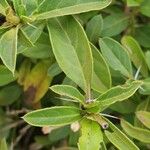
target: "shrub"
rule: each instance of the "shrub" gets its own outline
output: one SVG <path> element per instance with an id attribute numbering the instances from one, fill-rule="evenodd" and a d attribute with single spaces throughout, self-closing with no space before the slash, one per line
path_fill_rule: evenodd
<path id="1" fill-rule="evenodd" d="M 0 0 L 0 55 L 1 59 L 0 72 L 0 116 L 1 120 L 0 125 L 0 150 L 10 149 L 63 149 L 98 150 L 113 149 L 128 150 L 149 149 L 150 145 L 150 78 L 150 27 L 149 23 L 150 11 L 150 2 L 145 0 L 124 0 L 120 1 L 102 0 L 82 0 L 78 1 L 72 0 L 54 0 Z"/>

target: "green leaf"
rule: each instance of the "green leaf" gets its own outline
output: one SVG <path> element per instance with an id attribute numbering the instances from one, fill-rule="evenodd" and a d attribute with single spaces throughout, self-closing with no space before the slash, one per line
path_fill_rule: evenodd
<path id="1" fill-rule="evenodd" d="M 58 64 L 57 63 L 56 61 L 55 63 L 50 66 L 48 70 L 48 76 L 53 77 L 54 77 L 61 73 L 62 71 Z"/>
<path id="2" fill-rule="evenodd" d="M 132 126 L 131 124 L 126 121 L 122 119 L 121 120 L 121 125 L 124 131 L 130 136 L 142 142 L 146 143 L 150 143 L 150 139 L 149 141 L 150 137 L 150 131 L 149 130 L 136 127 Z"/>
<path id="3" fill-rule="evenodd" d="M 150 58 L 149 60 L 150 56 L 150 51 L 148 51 L 145 53 L 145 57 L 147 64 L 147 65 L 150 71 Z"/>
<path id="4" fill-rule="evenodd" d="M 6 106 L 11 104 L 15 101 L 19 99 L 17 98 L 19 98 L 21 94 L 21 90 L 19 86 L 17 85 L 10 85 L 12 86 L 7 86 L 1 89 L 0 92 L 0 106 Z"/>
<path id="5" fill-rule="evenodd" d="M 26 35 L 32 43 L 35 43 L 41 35 L 45 26 L 45 22 L 36 22 L 31 25 L 26 25 L 21 28 Z"/>
<path id="6" fill-rule="evenodd" d="M 5 17 L 6 13 L 7 12 L 5 12 L 7 7 L 9 7 L 9 6 L 6 0 L 1 0 L 0 3 L 0 14 L 4 15 Z"/>
<path id="7" fill-rule="evenodd" d="M 92 88 L 97 91 L 101 93 L 105 92 L 107 90 L 111 87 L 111 77 L 110 73 L 109 68 L 106 62 L 101 54 L 95 46 L 91 44 L 92 53 L 93 57 L 93 67 L 94 71 L 93 69 L 92 84 Z"/>
<path id="8" fill-rule="evenodd" d="M 136 102 L 137 102 L 135 98 L 133 96 L 133 101 L 132 99 L 128 99 L 124 101 L 118 102 L 112 105 L 111 105 L 110 109 L 112 109 L 114 111 L 118 112 L 122 114 L 127 114 L 134 113 L 137 105 Z M 127 109 L 124 109 L 125 108 Z"/>
<path id="9" fill-rule="evenodd" d="M 16 13 L 17 13 L 18 16 L 25 15 L 26 15 L 26 9 L 24 4 L 22 0 L 11 0 L 13 1 L 13 5 Z"/>
<path id="10" fill-rule="evenodd" d="M 140 94 L 146 95 L 150 95 L 150 78 L 147 78 L 143 80 L 143 83 L 140 89 L 139 90 Z"/>
<path id="11" fill-rule="evenodd" d="M 5 66 L 1 65 L 0 66 L 0 86 L 3 86 L 17 79 L 15 78 L 17 77 L 13 76 L 13 75 Z"/>
<path id="12" fill-rule="evenodd" d="M 135 30 L 134 38 L 138 41 L 141 46 L 148 48 L 150 47 L 150 36 L 147 35 L 150 35 L 150 25 L 143 25 L 145 26 L 137 27 Z"/>
<path id="13" fill-rule="evenodd" d="M 137 69 L 140 67 L 141 67 L 140 71 L 144 77 L 147 77 L 148 75 L 148 70 L 145 58 L 144 57 L 143 51 L 142 50 L 140 46 L 136 40 L 130 36 L 124 36 L 122 39 L 122 43 L 125 47 L 130 57 Z"/>
<path id="14" fill-rule="evenodd" d="M 106 136 L 112 144 L 113 144 L 118 148 L 116 149 L 123 150 L 128 150 L 126 149 L 131 150 L 139 150 L 139 149 L 126 135 L 122 132 L 113 124 L 107 119 L 105 118 L 109 124 L 110 127 L 112 131 L 111 132 L 106 130 L 104 131 Z"/>
<path id="15" fill-rule="evenodd" d="M 59 142 L 59 141 L 64 139 L 67 138 L 68 138 L 70 131 L 70 127 L 69 126 L 65 126 L 60 128 L 59 128 L 51 131 L 49 135 L 48 134 L 49 144 L 53 145 L 51 144 L 58 142 Z"/>
<path id="16" fill-rule="evenodd" d="M 96 102 L 98 101 L 101 108 L 102 109 L 104 109 L 113 104 L 119 101 L 122 101 L 132 96 L 142 84 L 142 82 L 140 81 L 134 81 L 128 84 L 122 85 L 124 86 L 117 86 L 110 89 L 103 94 L 99 96 L 96 100 Z"/>
<path id="17" fill-rule="evenodd" d="M 103 142 L 103 137 L 102 132 L 100 128 L 99 124 L 94 121 L 86 119 L 83 119 L 81 122 L 81 130 L 82 134 L 80 138 L 79 137 L 79 141 L 78 146 L 79 150 L 99 150 L 100 148 L 100 143 Z"/>
<path id="18" fill-rule="evenodd" d="M 64 17 L 53 19 L 51 19 L 48 23 L 48 28 L 51 42 L 53 51 L 56 58 L 57 62 L 66 75 L 82 88 L 86 91 L 87 89 L 88 91 L 91 82 L 92 72 L 92 58 L 91 49 L 84 31 L 80 24 L 72 17 L 70 16 L 66 16 L 68 17 Z"/>
<path id="19" fill-rule="evenodd" d="M 6 140 L 5 138 L 1 139 L 0 140 L 0 150 L 8 150 Z"/>
<path id="20" fill-rule="evenodd" d="M 129 17 L 122 14 L 114 14 L 110 15 L 105 18 L 104 17 L 103 24 L 103 29 L 101 33 L 102 38 L 103 37 L 107 36 L 111 37 L 119 34 L 127 28 L 129 20 Z"/>
<path id="21" fill-rule="evenodd" d="M 107 62 L 111 68 L 117 71 L 119 71 L 125 76 L 129 78 L 132 78 L 132 68 L 130 60 L 128 55 L 124 49 L 121 45 L 121 44 L 114 40 L 110 38 L 102 38 L 104 39 L 100 39 L 99 42 L 101 49 L 103 55 Z"/>
<path id="22" fill-rule="evenodd" d="M 13 28 L 6 32 L 1 36 L 0 43 L 0 56 L 3 62 L 10 71 L 14 74 L 15 69 L 16 65 L 17 48 L 17 39 L 18 27 L 14 28 Z"/>
<path id="23" fill-rule="evenodd" d="M 127 6 L 131 7 L 140 6 L 140 5 L 142 1 L 143 0 L 127 0 Z"/>
<path id="24" fill-rule="evenodd" d="M 149 10 L 150 6 L 150 1 L 148 0 L 143 0 L 143 3 L 141 3 L 140 12 L 144 15 L 148 17 L 150 17 L 150 8 Z"/>
<path id="25" fill-rule="evenodd" d="M 32 58 L 42 59 L 45 58 L 50 58 L 52 61 L 54 58 L 54 57 L 51 46 L 49 38 L 49 35 L 42 33 L 41 35 L 34 45 L 35 46 L 30 47 L 26 47 L 21 53 L 25 56 Z"/>
<path id="26" fill-rule="evenodd" d="M 75 101 L 82 103 L 80 104 L 84 104 L 84 97 L 77 89 L 72 86 L 66 85 L 53 85 L 55 86 L 51 86 L 50 89 L 56 93 L 60 94 L 58 95 L 66 96 L 70 98 L 77 100 Z"/>
<path id="27" fill-rule="evenodd" d="M 137 106 L 136 111 L 136 112 L 139 111 L 150 111 L 150 97 L 147 98 L 147 99 L 143 101 Z M 145 126 L 141 123 L 137 117 L 138 116 L 135 116 L 134 121 L 134 125 L 141 128 L 145 128 Z"/>
<path id="28" fill-rule="evenodd" d="M 57 106 L 59 107 L 54 107 L 41 109 L 27 113 L 23 118 L 26 122 L 34 126 L 40 126 L 38 127 L 47 126 L 60 126 L 69 124 L 79 120 L 82 118 L 81 114 L 81 110 L 77 109 L 79 108 L 68 106 Z"/>
<path id="29" fill-rule="evenodd" d="M 19 45 L 27 46 L 25 47 L 31 46 L 29 47 L 33 46 L 34 46 L 34 45 L 27 35 L 26 34 L 21 28 L 18 33 L 18 43 L 22 43 Z M 22 48 L 22 47 L 21 46 L 21 48 Z"/>
<path id="30" fill-rule="evenodd" d="M 108 6 L 111 2 L 111 0 L 87 0 L 89 1 L 82 0 L 78 1 L 74 0 L 66 0 L 68 1 L 62 0 L 63 1 L 57 0 L 53 1 L 45 0 L 39 7 L 37 10 L 39 12 L 31 17 L 38 19 L 36 20 L 43 19 L 52 18 L 60 16 L 75 14 L 78 14 L 83 12 L 87 12 L 93 10 L 99 10 L 104 8 Z"/>
<path id="31" fill-rule="evenodd" d="M 90 41 L 94 43 L 98 42 L 98 38 L 101 36 L 101 32 L 103 28 L 103 19 L 101 15 L 97 15 L 95 16 L 87 23 L 86 28 L 86 32 L 88 37 Z"/>
<path id="32" fill-rule="evenodd" d="M 136 114 L 137 118 L 148 128 L 150 129 L 150 112 L 144 111 L 137 111 Z"/>
<path id="33" fill-rule="evenodd" d="M 26 15 L 29 16 L 32 14 L 33 14 L 33 13 L 38 7 L 38 6 L 42 3 L 37 0 L 25 0 L 24 3 L 24 4 L 26 8 Z M 43 3 L 43 0 L 42 1 Z"/>

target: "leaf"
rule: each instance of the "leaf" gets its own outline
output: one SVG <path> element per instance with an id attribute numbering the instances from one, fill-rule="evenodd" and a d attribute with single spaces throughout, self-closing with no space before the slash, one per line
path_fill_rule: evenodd
<path id="1" fill-rule="evenodd" d="M 116 41 L 110 38 L 102 38 L 104 39 L 100 39 L 99 42 L 101 49 L 103 55 L 107 62 L 111 68 L 117 71 L 119 71 L 125 76 L 129 78 L 132 78 L 132 68 L 130 60 L 128 55 L 122 46 Z"/>
<path id="2" fill-rule="evenodd" d="M 130 57 L 137 69 L 140 68 L 140 71 L 144 77 L 147 77 L 148 75 L 148 70 L 145 58 L 144 59 L 144 54 L 140 46 L 136 40 L 130 36 L 124 36 L 122 39 L 122 43 L 125 47 Z"/>
<path id="3" fill-rule="evenodd" d="M 18 16 L 26 15 L 26 9 L 24 4 L 22 0 L 12 0 L 15 11 L 16 12 Z"/>
<path id="4" fill-rule="evenodd" d="M 69 126 L 65 126 L 57 129 L 57 126 L 56 129 L 51 131 L 52 132 L 48 135 L 49 143 L 47 143 L 52 145 L 54 143 L 59 142 L 59 141 L 64 139 L 68 137 L 70 133 L 70 129 Z M 51 128 L 53 128 L 52 126 Z"/>
<path id="5" fill-rule="evenodd" d="M 29 0 L 25 0 L 24 3 L 24 4 L 26 8 L 26 15 L 29 16 L 36 10 L 41 3 L 37 0 L 31 0 L 33 1 Z M 43 3 L 43 0 L 42 1 Z"/>
<path id="6" fill-rule="evenodd" d="M 127 6 L 131 7 L 140 6 L 140 5 L 142 1 L 143 0 L 127 0 Z"/>
<path id="7" fill-rule="evenodd" d="M 22 43 L 19 45 L 22 45 L 27 47 L 31 46 L 29 47 L 33 46 L 34 46 L 34 45 L 27 35 L 26 34 L 21 28 L 18 33 L 18 43 Z M 22 48 L 22 47 L 21 46 L 21 48 Z"/>
<path id="8" fill-rule="evenodd" d="M 80 138 L 79 137 L 79 141 L 78 146 L 79 150 L 99 150 L 100 148 L 100 143 L 103 142 L 103 135 L 99 125 L 94 121 L 86 119 L 83 119 L 81 122 L 81 130 L 82 134 Z"/>
<path id="9" fill-rule="evenodd" d="M 54 77 L 61 73 L 62 71 L 57 62 L 56 62 L 50 66 L 48 70 L 48 76 Z"/>
<path id="10" fill-rule="evenodd" d="M 30 93 L 34 95 L 32 96 L 28 96 L 30 97 L 28 98 L 32 97 L 33 98 L 29 101 L 36 103 L 43 97 L 48 90 L 50 84 L 52 80 L 52 77 L 50 77 L 47 75 L 47 71 L 52 62 L 48 61 L 45 60 L 44 62 L 44 60 L 39 62 L 32 68 L 33 69 L 29 71 L 29 69 L 26 62 L 22 69 L 22 73 L 26 73 L 22 76 L 26 75 L 28 76 L 25 76 L 25 80 L 22 82 L 24 87 L 24 91 L 28 94 L 29 92 L 29 95 L 31 94 Z"/>
<path id="11" fill-rule="evenodd" d="M 66 0 L 68 1 L 62 0 L 58 0 L 52 1 L 46 0 L 39 6 L 38 10 L 37 8 L 38 13 L 32 16 L 34 18 L 38 20 L 43 19 L 53 18 L 55 17 L 69 15 L 73 14 L 77 14 L 90 11 L 93 10 L 99 10 L 104 8 L 108 6 L 111 2 L 111 0 L 102 0 L 104 1 L 98 0 L 87 0 L 89 1 L 82 0 L 78 1 L 74 0 Z"/>
<path id="12" fill-rule="evenodd" d="M 38 127 L 49 126 L 61 126 L 69 124 L 79 120 L 82 118 L 81 113 L 80 115 L 81 111 L 78 108 L 69 106 L 59 106 L 57 107 L 53 107 L 49 108 L 41 109 L 27 113 L 23 118 L 26 122 L 34 126 L 40 126 Z"/>
<path id="13" fill-rule="evenodd" d="M 139 149 L 128 137 L 113 124 L 107 119 L 105 118 L 107 122 L 108 122 L 110 127 L 112 131 L 111 132 L 106 130 L 104 132 L 106 136 L 112 144 L 113 144 L 118 148 L 116 149 L 123 150 L 128 150 L 126 149 L 131 150 L 139 150 Z"/>
<path id="14" fill-rule="evenodd" d="M 8 150 L 6 140 L 5 138 L 1 139 L 0 140 L 0 150 Z"/>
<path id="15" fill-rule="evenodd" d="M 101 36 L 101 32 L 103 28 L 103 19 L 101 15 L 97 15 L 95 16 L 87 23 L 86 28 L 86 33 L 90 41 L 94 43 L 98 42 L 98 38 Z"/>
<path id="16" fill-rule="evenodd" d="M 35 22 L 31 25 L 26 25 L 21 28 L 23 31 L 25 35 L 26 33 L 26 35 L 32 43 L 35 43 L 41 35 L 45 26 L 45 22 Z"/>
<path id="17" fill-rule="evenodd" d="M 51 60 L 55 58 L 54 57 L 51 46 L 49 39 L 49 36 L 46 34 L 42 33 L 38 40 L 37 40 L 35 44 L 34 42 L 34 46 L 30 47 L 26 47 L 21 53 L 25 56 L 32 58 L 42 59 L 45 58 L 50 58 Z"/>
<path id="18" fill-rule="evenodd" d="M 0 86 L 3 86 L 9 83 L 14 81 L 15 79 L 16 81 L 16 76 L 12 76 L 14 75 L 5 67 L 6 66 L 0 65 Z"/>
<path id="19" fill-rule="evenodd" d="M 110 15 L 104 18 L 103 23 L 103 29 L 101 33 L 101 36 L 104 37 L 108 36 L 110 37 L 115 36 L 119 34 L 126 29 L 129 23 L 129 17 L 122 14 L 114 14 Z"/>
<path id="20" fill-rule="evenodd" d="M 6 106 L 11 104 L 15 101 L 19 99 L 17 98 L 19 98 L 21 94 L 21 90 L 19 86 L 17 85 L 10 85 L 12 86 L 7 86 L 2 88 L 0 91 L 0 106 Z"/>
<path id="21" fill-rule="evenodd" d="M 150 71 L 150 58 L 149 60 L 150 56 L 150 51 L 148 51 L 145 53 L 145 57 L 147 64 L 147 65 Z"/>
<path id="22" fill-rule="evenodd" d="M 147 98 L 147 99 L 143 101 L 137 106 L 136 111 L 136 112 L 139 111 L 150 111 L 150 97 Z M 134 125 L 141 128 L 145 128 L 145 126 L 141 123 L 137 117 L 138 116 L 135 116 L 134 121 Z"/>
<path id="23" fill-rule="evenodd" d="M 140 27 L 139 27 L 135 29 L 135 31 L 134 38 L 138 41 L 141 46 L 148 48 L 150 47 L 150 36 L 147 35 L 150 35 L 150 25 L 145 25 Z"/>
<path id="24" fill-rule="evenodd" d="M 122 101 L 132 96 L 142 84 L 142 82 L 140 81 L 134 81 L 128 84 L 126 84 L 122 86 L 116 86 L 110 89 L 103 94 L 99 96 L 96 100 L 96 102 L 99 102 L 99 104 L 102 110 L 115 103 L 119 101 Z"/>
<path id="25" fill-rule="evenodd" d="M 149 10 L 150 5 L 150 1 L 148 0 L 143 0 L 142 4 L 141 2 L 140 12 L 144 15 L 148 17 L 150 17 L 150 8 Z"/>
<path id="26" fill-rule="evenodd" d="M 93 69 L 92 84 L 92 88 L 97 91 L 101 93 L 105 92 L 107 90 L 111 87 L 111 77 L 110 73 L 109 68 L 105 60 L 101 54 L 95 46 L 91 44 L 92 53 L 93 57 L 93 67 L 94 71 Z"/>
<path id="27" fill-rule="evenodd" d="M 0 56 L 3 62 L 10 71 L 14 74 L 15 69 L 16 65 L 17 48 L 17 39 L 18 27 L 14 28 L 13 28 L 6 32 L 1 36 L 0 43 Z"/>
<path id="28" fill-rule="evenodd" d="M 6 0 L 1 0 L 0 3 L 0 14 L 4 15 L 5 16 L 6 15 L 5 10 L 6 12 L 6 8 L 10 7 L 9 6 Z"/>
<path id="29" fill-rule="evenodd" d="M 150 129 L 150 112 L 144 111 L 137 111 L 136 114 L 137 118 L 148 128 Z"/>
<path id="30" fill-rule="evenodd" d="M 145 78 L 143 81 L 143 83 L 140 89 L 139 90 L 140 94 L 146 95 L 150 95 L 150 78 Z"/>
<path id="31" fill-rule="evenodd" d="M 140 128 L 132 126 L 131 124 L 126 121 L 122 119 L 121 120 L 121 125 L 124 131 L 130 136 L 144 143 L 150 143 L 150 139 L 149 141 L 150 137 L 150 131 L 145 129 Z"/>
<path id="32" fill-rule="evenodd" d="M 66 85 L 53 85 L 55 86 L 51 86 L 50 89 L 56 93 L 58 93 L 60 95 L 69 97 L 76 100 L 76 101 L 82 103 L 80 104 L 84 104 L 84 97 L 77 89 L 72 86 Z"/>
<path id="33" fill-rule="evenodd" d="M 136 102 L 137 102 L 135 98 L 133 96 L 133 101 L 132 99 L 128 99 L 124 101 L 118 102 L 110 106 L 110 110 L 111 109 L 114 111 L 118 112 L 122 114 L 127 114 L 134 113 L 137 105 Z"/>
<path id="34" fill-rule="evenodd" d="M 32 65 L 30 60 L 26 59 L 22 62 L 22 63 L 19 69 L 18 76 L 18 82 L 20 85 L 24 85 L 27 77 L 28 77 L 29 73 L 30 73 L 31 65 Z"/>
<path id="35" fill-rule="evenodd" d="M 79 23 L 72 17 L 70 16 L 66 16 L 68 17 L 64 17 L 53 19 L 51 19 L 48 23 L 48 28 L 51 42 L 53 51 L 57 62 L 66 75 L 82 88 L 86 91 L 87 89 L 88 91 L 91 82 L 92 72 L 92 58 L 91 49 L 86 36 L 83 29 Z"/>

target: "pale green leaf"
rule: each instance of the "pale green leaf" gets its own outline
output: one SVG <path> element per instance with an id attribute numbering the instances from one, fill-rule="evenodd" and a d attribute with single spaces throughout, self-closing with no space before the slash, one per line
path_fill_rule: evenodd
<path id="1" fill-rule="evenodd" d="M 45 0 L 39 7 L 37 10 L 38 11 L 37 14 L 33 15 L 32 17 L 38 20 L 41 19 L 53 18 L 56 17 L 61 16 L 74 14 L 78 14 L 83 12 L 87 12 L 93 10 L 99 10 L 104 8 L 108 6 L 111 2 L 111 0 L 82 0 L 78 1 L 74 0 L 66 0 L 68 1 L 62 0 L 57 0 L 53 1 Z"/>
<path id="2" fill-rule="evenodd" d="M 94 121 L 86 119 L 83 119 L 81 122 L 81 133 L 82 131 L 81 135 L 82 134 L 80 138 L 79 137 L 79 141 L 78 146 L 79 150 L 99 150 L 100 146 L 100 143 L 103 142 L 103 137 L 102 132 L 100 128 L 99 124 Z"/>
<path id="3" fill-rule="evenodd" d="M 48 28 L 51 42 L 53 51 L 57 61 L 60 67 L 69 78 L 71 79 L 82 88 L 86 91 L 89 87 L 91 82 L 92 72 L 92 54 L 91 49 L 86 36 L 83 29 L 79 23 L 72 17 L 70 16 L 66 16 L 68 17 L 64 17 L 53 19 L 51 19 L 48 23 Z"/>
<path id="4" fill-rule="evenodd" d="M 103 94 L 99 96 L 96 100 L 97 101 L 98 101 L 101 108 L 104 109 L 113 104 L 119 101 L 122 101 L 132 96 L 142 84 L 142 82 L 140 81 L 134 81 L 128 84 L 126 84 L 122 86 L 117 86 L 110 89 Z"/>
<path id="5" fill-rule="evenodd" d="M 86 28 L 86 33 L 90 41 L 94 43 L 98 42 L 98 38 L 101 36 L 101 32 L 103 28 L 103 19 L 101 15 L 97 15 L 95 16 L 87 23 Z"/>
<path id="6" fill-rule="evenodd" d="M 3 34 L 0 40 L 0 56 L 3 62 L 10 71 L 14 74 L 15 69 L 16 65 L 17 49 L 17 41 L 18 27 L 14 27 L 16 28 L 13 28 Z"/>
<path id="7" fill-rule="evenodd" d="M 77 100 L 76 101 L 81 103 L 84 104 L 84 99 L 85 99 L 83 95 L 75 88 L 73 86 L 65 85 L 53 85 L 55 86 L 51 86 L 50 89 L 56 93 L 60 94 L 58 95 L 66 96 L 70 98 Z"/>
<path id="8" fill-rule="evenodd" d="M 104 39 L 100 39 L 99 42 L 102 53 L 107 62 L 111 68 L 117 71 L 119 71 L 125 76 L 129 78 L 132 78 L 132 68 L 131 63 L 129 57 L 127 53 L 124 49 L 122 45 L 121 47 L 121 44 L 114 40 L 110 38 L 102 38 Z"/>
<path id="9" fill-rule="evenodd" d="M 150 95 L 150 78 L 146 78 L 143 80 L 143 84 L 139 90 L 140 94 L 146 95 Z"/>
<path id="10" fill-rule="evenodd" d="M 1 0 L 0 3 L 0 14 L 4 15 L 5 17 L 6 13 L 7 12 L 5 12 L 7 7 L 9 6 L 6 0 Z"/>
<path id="11" fill-rule="evenodd" d="M 112 123 L 107 119 L 105 118 L 109 124 L 110 127 L 112 131 L 111 132 L 106 130 L 105 129 L 105 134 L 106 136 L 112 144 L 113 144 L 120 150 L 128 150 L 126 149 L 131 150 L 139 150 L 139 149 L 126 135 L 121 131 Z"/>
<path id="12" fill-rule="evenodd" d="M 134 138 L 142 142 L 146 143 L 150 143 L 150 130 L 140 128 L 132 126 L 131 124 L 126 121 L 122 119 L 121 120 L 121 125 L 123 129 L 127 134 L 133 138 Z"/>
<path id="13" fill-rule="evenodd" d="M 91 44 L 92 53 L 93 57 L 93 67 L 94 71 L 93 69 L 92 84 L 92 88 L 97 91 L 101 93 L 105 92 L 107 90 L 111 87 L 111 77 L 110 73 L 109 68 L 106 62 L 101 54 L 95 46 Z"/>
<path id="14" fill-rule="evenodd" d="M 137 111 L 136 114 L 137 118 L 148 128 L 150 129 L 150 112 L 144 111 Z"/>
<path id="15" fill-rule="evenodd" d="M 48 126 L 60 126 L 69 124 L 79 120 L 82 118 L 81 114 L 81 110 L 77 109 L 79 108 L 68 106 L 58 106 L 56 107 L 46 108 L 33 111 L 26 114 L 23 118 L 26 122 L 34 126 L 41 126 L 39 127 Z"/>
<path id="16" fill-rule="evenodd" d="M 137 69 L 140 68 L 140 71 L 143 76 L 146 77 L 148 76 L 148 69 L 145 58 L 144 57 L 143 51 L 142 50 L 140 46 L 136 40 L 130 36 L 124 36 L 122 39 L 122 43 L 125 47 L 130 57 Z"/>
<path id="17" fill-rule="evenodd" d="M 25 35 L 26 33 L 26 35 L 32 43 L 35 43 L 38 39 L 42 33 L 45 26 L 45 22 L 36 22 L 31 25 L 26 25 L 21 28 L 24 32 Z"/>
<path id="18" fill-rule="evenodd" d="M 111 15 L 110 15 L 105 18 L 104 17 L 103 24 L 103 29 L 101 33 L 102 38 L 103 37 L 107 36 L 111 37 L 119 34 L 126 29 L 129 23 L 128 24 L 129 20 L 129 17 L 126 16 L 122 14 L 113 14 Z"/>
<path id="19" fill-rule="evenodd" d="M 50 66 L 48 70 L 48 76 L 53 77 L 54 77 L 61 73 L 62 71 L 56 61 L 55 63 Z"/>
<path id="20" fill-rule="evenodd" d="M 51 46 L 49 39 L 49 35 L 47 34 L 42 33 L 40 37 L 38 39 L 34 44 L 35 45 L 31 47 L 27 47 L 27 45 L 24 50 L 22 52 L 20 51 L 23 55 L 31 58 L 43 59 L 44 58 L 51 58 L 49 59 L 54 60 L 54 57 Z"/>

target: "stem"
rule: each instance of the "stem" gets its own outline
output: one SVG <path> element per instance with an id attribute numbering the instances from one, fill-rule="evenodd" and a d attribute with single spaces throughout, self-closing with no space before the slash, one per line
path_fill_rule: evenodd
<path id="1" fill-rule="evenodd" d="M 92 100 L 91 95 L 91 88 L 90 83 L 88 86 L 87 84 L 86 97 L 86 103 L 90 103 L 94 101 Z"/>
<path id="2" fill-rule="evenodd" d="M 118 117 L 107 114 L 100 113 L 100 115 L 105 116 L 110 118 L 119 119 L 120 120 L 120 118 L 118 118 Z"/>

